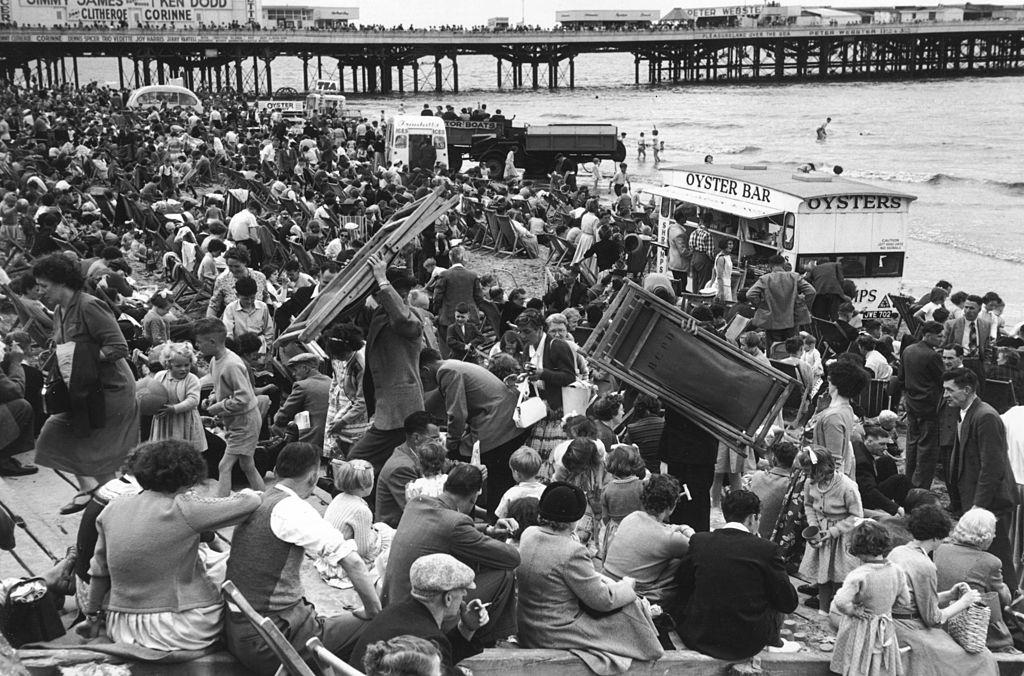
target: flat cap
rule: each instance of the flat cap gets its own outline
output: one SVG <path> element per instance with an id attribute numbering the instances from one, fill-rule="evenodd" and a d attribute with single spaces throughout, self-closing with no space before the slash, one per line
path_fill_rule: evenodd
<path id="1" fill-rule="evenodd" d="M 321 362 L 321 358 L 317 355 L 311 352 L 304 352 L 293 356 L 288 361 L 288 366 L 309 363 L 317 365 Z"/>
<path id="2" fill-rule="evenodd" d="M 472 569 L 448 554 L 437 553 L 419 557 L 415 560 L 410 568 L 409 576 L 412 589 L 417 592 L 445 592 L 457 589 L 475 589 L 474 581 L 475 575 Z"/>

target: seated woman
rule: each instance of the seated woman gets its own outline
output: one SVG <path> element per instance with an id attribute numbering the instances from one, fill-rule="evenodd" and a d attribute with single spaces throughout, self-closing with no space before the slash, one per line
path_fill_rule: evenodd
<path id="1" fill-rule="evenodd" d="M 601 664 L 611 660 L 619 664 L 628 659 L 657 660 L 664 654 L 652 620 L 648 603 L 637 596 L 633 579 L 613 581 L 597 573 L 585 547 L 572 537 L 577 522 L 587 510 L 587 500 L 582 490 L 571 484 L 556 482 L 549 485 L 541 496 L 538 515 L 538 525 L 527 529 L 522 535 L 520 549 L 521 563 L 517 571 L 519 593 L 517 614 L 520 644 L 525 648 L 565 649 L 583 651 L 580 655 L 591 666 L 596 653 L 602 654 Z"/>
<path id="2" fill-rule="evenodd" d="M 677 479 L 669 475 L 655 474 L 649 478 L 641 493 L 642 511 L 635 511 L 623 519 L 607 550 L 604 572 L 612 578 L 620 580 L 626 577 L 636 580 L 636 591 L 652 603 L 658 603 L 664 607 L 672 604 L 677 592 L 676 571 L 683 555 L 688 551 L 689 539 L 694 531 L 689 526 L 667 524 L 667 519 L 674 511 L 680 495 L 680 485 Z"/>
<path id="3" fill-rule="evenodd" d="M 106 610 L 106 632 L 111 640 L 158 650 L 203 650 L 217 641 L 222 631 L 223 605 L 217 586 L 211 581 L 199 553 L 200 534 L 240 523 L 261 504 L 259 495 L 247 489 L 228 497 L 217 498 L 201 495 L 197 489 L 206 476 L 206 462 L 192 444 L 177 439 L 145 443 L 139 449 L 131 471 L 143 492 L 111 501 L 96 520 L 97 540 L 89 571 L 91 577 L 90 594 L 83 610 L 87 620 L 79 632 L 88 636 L 97 636 L 102 627 L 101 611 Z"/>
<path id="4" fill-rule="evenodd" d="M 366 676 L 438 676 L 442 673 L 441 654 L 434 642 L 411 635 L 403 635 L 384 641 L 380 641 L 367 646 L 362 666 Z"/>
<path id="5" fill-rule="evenodd" d="M 980 594 L 965 582 L 959 582 L 949 591 L 937 592 L 937 569 L 929 556 L 949 534 L 950 523 L 947 515 L 939 506 L 925 505 L 914 509 L 909 518 L 907 526 L 914 540 L 893 549 L 887 558 L 904 570 L 911 593 L 910 605 L 895 604 L 892 614 L 900 647 L 911 647 L 904 657 L 905 673 L 915 676 L 962 676 L 967 674 L 993 676 L 999 673 L 993 655 L 987 650 L 974 654 L 967 653 L 942 627 L 950 618 L 961 612 L 980 599 Z"/>
<path id="6" fill-rule="evenodd" d="M 938 546 L 933 557 L 937 572 L 938 589 L 950 589 L 960 582 L 965 582 L 980 593 L 983 601 L 991 607 L 991 614 L 986 645 L 991 651 L 1016 653 L 1011 635 L 1003 618 L 1002 609 L 1011 601 L 1011 591 L 1002 578 L 1002 565 L 1000 559 L 987 551 L 995 536 L 996 518 L 989 510 L 975 508 L 968 511 L 960 518 L 948 540 Z"/>

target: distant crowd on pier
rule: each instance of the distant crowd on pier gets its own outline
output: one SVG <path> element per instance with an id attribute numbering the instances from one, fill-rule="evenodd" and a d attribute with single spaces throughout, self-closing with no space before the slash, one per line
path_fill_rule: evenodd
<path id="1" fill-rule="evenodd" d="M 1024 327 L 1006 322 L 1000 294 L 942 282 L 907 308 L 916 330 L 860 317 L 840 265 L 823 259 L 794 272 L 780 254 L 739 289 L 733 289 L 734 242 L 716 210 L 679 207 L 667 227 L 665 272 L 652 271 L 637 251 L 656 237 L 659 214 L 634 191 L 624 163 L 609 182 L 561 157 L 544 182 L 526 179 L 510 155 L 499 176 L 477 167 L 458 174 L 425 154 L 415 166 L 385 162 L 383 121 L 314 114 L 297 126 L 230 96 L 207 97 L 203 115 L 181 107 L 126 111 L 119 93 L 94 85 L 81 89 L 0 89 L 0 301 L 17 323 L 3 325 L 0 367 L 0 472 L 12 490 L 33 491 L 25 477 L 56 469 L 76 483 L 60 513 L 81 514 L 74 548 L 34 584 L 53 602 L 31 607 L 45 622 L 2 627 L 30 640 L 49 640 L 65 630 L 51 615 L 73 596 L 74 635 L 182 660 L 223 646 L 253 674 L 274 674 L 283 661 L 261 622 L 266 617 L 303 660 L 316 661 L 319 648 L 371 676 L 459 674 L 457 663 L 491 647 L 568 649 L 598 675 L 617 674 L 683 646 L 731 663 L 801 649 L 783 623 L 801 602 L 791 574 L 805 580 L 803 604 L 837 627 L 831 670 L 844 674 L 996 675 L 995 652 L 1016 652 L 1024 638 L 1009 607 L 1019 601 L 1024 473 L 1024 406 L 998 411 L 984 399 L 997 387 L 1024 396 Z M 800 390 L 771 423 L 763 448 L 738 448 L 717 438 L 669 400 L 620 380 L 587 355 L 587 340 L 628 280 L 689 315 L 681 328 L 794 374 Z M 549 271 L 546 289 L 498 284 L 498 255 Z M 350 608 L 328 617 L 309 600 L 313 582 Z M 336 316 L 340 293 L 369 289 L 348 315 Z M 0 509 L 0 546 L 11 547 L 15 523 Z M 743 372 L 707 387 L 745 388 Z M 301 575 L 308 559 L 320 580 Z M 10 590 L 33 580 L 6 580 Z"/>

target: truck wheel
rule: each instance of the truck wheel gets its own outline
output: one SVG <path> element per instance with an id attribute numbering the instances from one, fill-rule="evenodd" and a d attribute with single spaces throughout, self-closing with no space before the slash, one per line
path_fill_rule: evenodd
<path id="1" fill-rule="evenodd" d="M 621 162 L 625 160 L 627 154 L 625 146 L 621 141 L 616 141 L 616 149 L 615 153 L 612 158 L 617 163 Z"/>
<path id="2" fill-rule="evenodd" d="M 489 153 L 480 160 L 480 164 L 487 167 L 491 179 L 500 181 L 504 174 L 504 163 L 505 155 L 498 153 Z"/>

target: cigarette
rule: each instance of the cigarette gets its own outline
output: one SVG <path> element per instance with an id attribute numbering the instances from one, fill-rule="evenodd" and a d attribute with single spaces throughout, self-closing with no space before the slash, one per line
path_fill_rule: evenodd
<path id="1" fill-rule="evenodd" d="M 484 609 L 488 607 L 494 603 L 490 602 L 484 603 L 477 600 L 477 605 L 473 606 L 476 608 Z"/>

